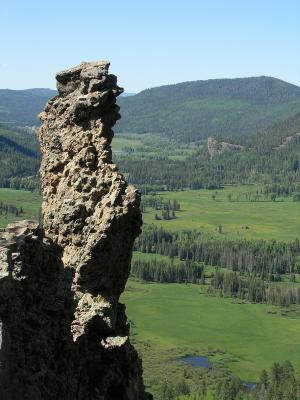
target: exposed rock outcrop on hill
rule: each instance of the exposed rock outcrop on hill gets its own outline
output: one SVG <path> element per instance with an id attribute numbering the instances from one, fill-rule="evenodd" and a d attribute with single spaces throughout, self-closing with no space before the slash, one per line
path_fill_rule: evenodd
<path id="1" fill-rule="evenodd" d="M 215 139 L 210 137 L 207 142 L 207 149 L 209 154 L 211 158 L 218 156 L 222 154 L 227 150 L 240 150 L 244 149 L 244 146 L 240 145 L 233 144 L 226 142 L 220 142 Z"/>
<path id="2" fill-rule="evenodd" d="M 39 134 L 42 154 L 41 175 L 43 198 L 42 210 L 44 226 L 40 229 L 32 223 L 23 223 L 1 233 L 0 317 L 3 325 L 2 336 L 0 393 L 6 400 L 66 400 L 144 400 L 151 397 L 145 393 L 142 377 L 141 363 L 129 340 L 129 326 L 126 321 L 125 308 L 118 300 L 124 288 L 129 274 L 133 242 L 139 233 L 142 221 L 139 206 L 139 194 L 133 187 L 129 186 L 112 162 L 110 145 L 113 135 L 112 127 L 120 116 L 116 98 L 123 91 L 117 85 L 117 77 L 108 73 L 109 62 L 99 62 L 85 63 L 57 75 L 57 86 L 59 95 L 50 100 L 41 116 L 42 124 Z"/>
<path id="3" fill-rule="evenodd" d="M 290 144 L 299 142 L 300 136 L 300 132 L 297 133 L 286 137 L 279 146 L 274 147 L 273 150 L 281 150 L 287 148 Z"/>

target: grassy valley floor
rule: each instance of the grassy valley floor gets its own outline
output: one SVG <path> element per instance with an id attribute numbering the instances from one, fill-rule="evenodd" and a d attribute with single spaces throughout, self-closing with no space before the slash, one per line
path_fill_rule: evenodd
<path id="1" fill-rule="evenodd" d="M 185 355 L 208 355 L 212 362 L 219 368 L 227 368 L 241 379 L 248 381 L 257 381 L 262 369 L 269 369 L 274 362 L 286 360 L 290 360 L 298 368 L 300 360 L 300 317 L 289 317 L 277 307 L 263 304 L 242 303 L 232 299 L 206 295 L 203 286 L 188 284 L 166 284 L 142 283 L 131 279 L 121 300 L 126 304 L 128 317 L 133 323 L 134 340 L 142 356 L 144 365 L 146 381 L 151 387 L 156 385 L 169 375 L 170 380 L 174 381 L 176 375 L 180 376 L 185 366 L 175 360 Z"/>
<path id="2" fill-rule="evenodd" d="M 131 278 L 121 299 L 126 304 L 128 317 L 132 324 L 132 341 L 138 349 L 143 360 L 146 382 L 152 392 L 157 394 L 163 379 L 167 378 L 174 383 L 186 376 L 203 373 L 201 368 L 195 369 L 178 362 L 178 358 L 187 355 L 208 355 L 210 359 L 219 370 L 229 370 L 241 379 L 256 382 L 262 369 L 269 369 L 274 362 L 279 361 L 290 360 L 299 371 L 300 359 L 300 313 L 295 305 L 294 312 L 286 312 L 278 307 L 264 304 L 253 304 L 232 299 L 206 295 L 206 285 L 142 283 Z M 230 187 L 218 191 L 194 190 L 178 192 L 163 192 L 159 194 L 164 200 L 179 200 L 181 210 L 176 212 L 176 218 L 172 220 L 155 220 L 155 214 L 161 212 L 148 207 L 143 215 L 145 226 L 155 224 L 171 231 L 178 231 L 186 229 L 195 229 L 203 231 L 206 236 L 223 239 L 261 239 L 292 240 L 300 236 L 300 202 L 295 202 L 290 198 L 278 198 L 274 201 L 254 201 L 246 200 L 246 193 L 259 191 L 259 187 L 251 186 Z M 0 203 L 12 205 L 24 211 L 17 216 L 12 213 L 0 214 L 0 228 L 17 219 L 37 219 L 42 199 L 37 193 L 7 189 L 0 189 Z M 168 259 L 156 254 L 146 254 L 135 252 L 136 259 Z M 214 268 L 206 266 L 206 274 Z M 298 274 L 295 285 L 299 284 Z M 217 228 L 222 224 L 222 232 Z M 174 263 L 181 262 L 174 258 Z"/>
<path id="3" fill-rule="evenodd" d="M 9 223 L 14 221 L 27 219 L 32 220 L 39 220 L 39 211 L 41 206 L 42 198 L 38 193 L 28 191 L 8 189 L 0 188 L 0 203 L 3 203 L 5 205 L 11 205 L 15 206 L 18 210 L 22 209 L 22 212 L 19 212 L 17 216 L 14 212 L 8 212 L 7 215 L 3 209 L 2 214 L 0 210 L 0 228 L 4 227 Z"/>
<path id="4" fill-rule="evenodd" d="M 245 199 L 247 193 L 254 193 L 260 188 L 255 186 L 229 186 L 217 191 L 207 190 L 190 190 L 175 192 L 160 192 L 159 195 L 165 201 L 177 199 L 180 202 L 181 210 L 176 213 L 176 218 L 171 220 L 155 220 L 155 214 L 161 215 L 157 211 L 148 207 L 143 217 L 145 223 L 149 224 L 153 223 L 166 229 L 176 231 L 188 229 L 190 230 L 194 229 L 202 231 L 206 233 L 210 236 L 231 239 L 274 239 L 287 241 L 300 237 L 300 202 L 293 202 L 291 198 L 279 198 L 274 201 L 269 200 L 251 201 Z M 222 234 L 218 234 L 218 227 L 222 225 Z M 232 201 L 228 200 L 231 195 Z"/>

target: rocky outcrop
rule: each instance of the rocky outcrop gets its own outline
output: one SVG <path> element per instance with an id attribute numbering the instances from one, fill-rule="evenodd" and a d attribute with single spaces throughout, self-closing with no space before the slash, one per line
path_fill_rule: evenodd
<path id="1" fill-rule="evenodd" d="M 226 151 L 229 150 L 243 150 L 245 147 L 241 145 L 238 145 L 226 142 L 220 142 L 213 138 L 208 138 L 207 145 L 207 149 L 210 157 L 213 158 L 222 154 Z"/>
<path id="2" fill-rule="evenodd" d="M 110 144 L 113 136 L 112 127 L 120 116 L 116 98 L 123 91 L 117 85 L 116 77 L 108 73 L 109 62 L 102 61 L 81 64 L 56 75 L 59 95 L 50 100 L 41 116 L 42 124 L 39 133 L 42 156 L 41 170 L 43 230 L 31 222 L 12 227 L 0 234 L 2 238 L 1 246 L 0 313 L 2 324 L 1 372 L 0 391 L 5 399 L 56 400 L 142 400 L 152 397 L 145 393 L 142 377 L 141 363 L 129 340 L 129 326 L 126 320 L 125 307 L 118 302 L 129 275 L 133 241 L 140 232 L 141 220 L 139 193 L 128 185 L 112 160 Z"/>
<path id="3" fill-rule="evenodd" d="M 296 134 L 285 137 L 281 144 L 273 148 L 273 150 L 281 150 L 287 148 L 290 144 L 294 143 L 298 143 L 300 140 L 300 132 L 296 133 Z"/>

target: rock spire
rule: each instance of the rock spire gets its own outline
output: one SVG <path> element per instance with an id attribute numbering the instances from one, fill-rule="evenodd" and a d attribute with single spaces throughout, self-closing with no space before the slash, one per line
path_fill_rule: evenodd
<path id="1" fill-rule="evenodd" d="M 109 63 L 105 61 L 82 63 L 76 67 L 61 72 L 56 75 L 58 95 L 48 102 L 40 116 L 42 123 L 39 133 L 42 157 L 40 174 L 43 197 L 42 211 L 43 229 L 31 222 L 19 223 L 0 233 L 0 317 L 2 324 L 2 334 L 0 392 L 8 400 L 144 400 L 152 398 L 144 392 L 141 363 L 129 340 L 129 326 L 126 320 L 125 307 L 118 302 L 129 275 L 133 242 L 140 232 L 142 222 L 139 206 L 140 200 L 139 193 L 127 183 L 113 162 L 110 144 L 113 137 L 112 127 L 120 117 L 116 99 L 123 90 L 117 86 L 117 77 L 108 73 Z"/>

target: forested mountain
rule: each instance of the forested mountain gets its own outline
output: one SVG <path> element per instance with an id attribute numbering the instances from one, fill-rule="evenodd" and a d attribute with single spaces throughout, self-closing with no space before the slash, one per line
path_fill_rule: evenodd
<path id="1" fill-rule="evenodd" d="M 122 119 L 116 124 L 116 131 L 140 133 L 153 132 L 162 134 L 185 143 L 209 137 L 221 137 L 252 134 L 261 129 L 265 129 L 273 123 L 289 117 L 300 111 L 300 88 L 296 86 L 274 78 L 262 76 L 261 77 L 230 79 L 218 79 L 187 82 L 148 89 L 134 95 L 125 93 L 118 101 L 121 107 Z M 36 89 L 18 90 L 0 89 L 0 124 L 12 126 L 30 126 L 39 124 L 37 116 L 43 109 L 46 102 L 58 92 L 48 89 Z"/>
<path id="2" fill-rule="evenodd" d="M 116 129 L 121 132 L 132 132 L 139 133 L 152 132 L 161 133 L 186 143 L 192 141 L 211 136 L 221 137 L 250 134 L 267 127 L 275 122 L 293 115 L 300 110 L 300 87 L 288 83 L 271 77 L 261 77 L 230 79 L 221 79 L 187 82 L 144 90 L 137 95 L 125 98 L 119 98 L 119 102 L 122 112 L 122 118 L 118 123 Z"/>
<path id="3" fill-rule="evenodd" d="M 34 89 L 20 90 L 0 89 L 0 124 L 3 124 L 11 126 L 30 126 L 39 124 L 38 115 L 43 109 L 47 101 L 58 93 L 54 90 L 48 89 Z"/>
<path id="4" fill-rule="evenodd" d="M 140 186 L 149 185 L 170 189 L 193 188 L 217 188 L 225 184 L 261 182 L 267 184 L 277 184 L 294 185 L 300 183 L 300 88 L 273 78 L 261 77 L 229 80 L 214 80 L 185 83 L 147 90 L 137 95 L 119 99 L 125 123 L 118 128 L 126 126 L 127 122 L 134 125 L 138 121 L 151 121 L 148 110 L 158 108 L 158 118 L 153 114 L 154 120 L 165 122 L 171 128 L 167 133 L 176 137 L 171 141 L 162 134 L 151 134 L 151 144 L 149 153 L 122 152 L 115 155 L 115 159 L 132 183 Z M 15 182 L 16 178 L 36 175 L 39 164 L 39 151 L 36 135 L 33 130 L 22 128 L 7 129 L 0 125 L 0 186 L 24 187 L 24 183 Z M 46 101 L 57 92 L 46 89 L 33 89 L 22 91 L 0 90 L 0 101 L 5 102 L 1 109 L 12 110 L 6 113 L 8 117 L 15 113 L 15 124 L 20 126 L 34 123 L 35 116 L 42 110 Z M 166 155 L 161 140 L 173 143 L 173 150 L 180 151 L 185 145 L 179 142 L 187 142 L 207 133 L 216 138 L 211 130 L 193 130 L 197 123 L 214 126 L 215 132 L 224 132 L 223 139 L 236 146 L 239 150 L 229 149 L 213 158 L 208 152 L 206 146 L 201 147 L 194 146 L 187 156 L 178 158 Z M 268 121 L 267 127 L 258 129 L 253 127 Z M 235 126 L 225 135 L 225 126 Z M 251 134 L 244 135 L 251 125 Z M 291 114 L 287 119 L 281 116 Z M 172 130 L 176 123 L 179 128 Z M 10 100 L 5 100 L 5 92 Z M 260 116 L 264 115 L 264 119 L 259 121 Z M 159 129 L 152 126 L 153 132 Z M 199 103 L 202 107 L 199 112 Z M 225 119 L 229 125 L 224 124 Z"/>

